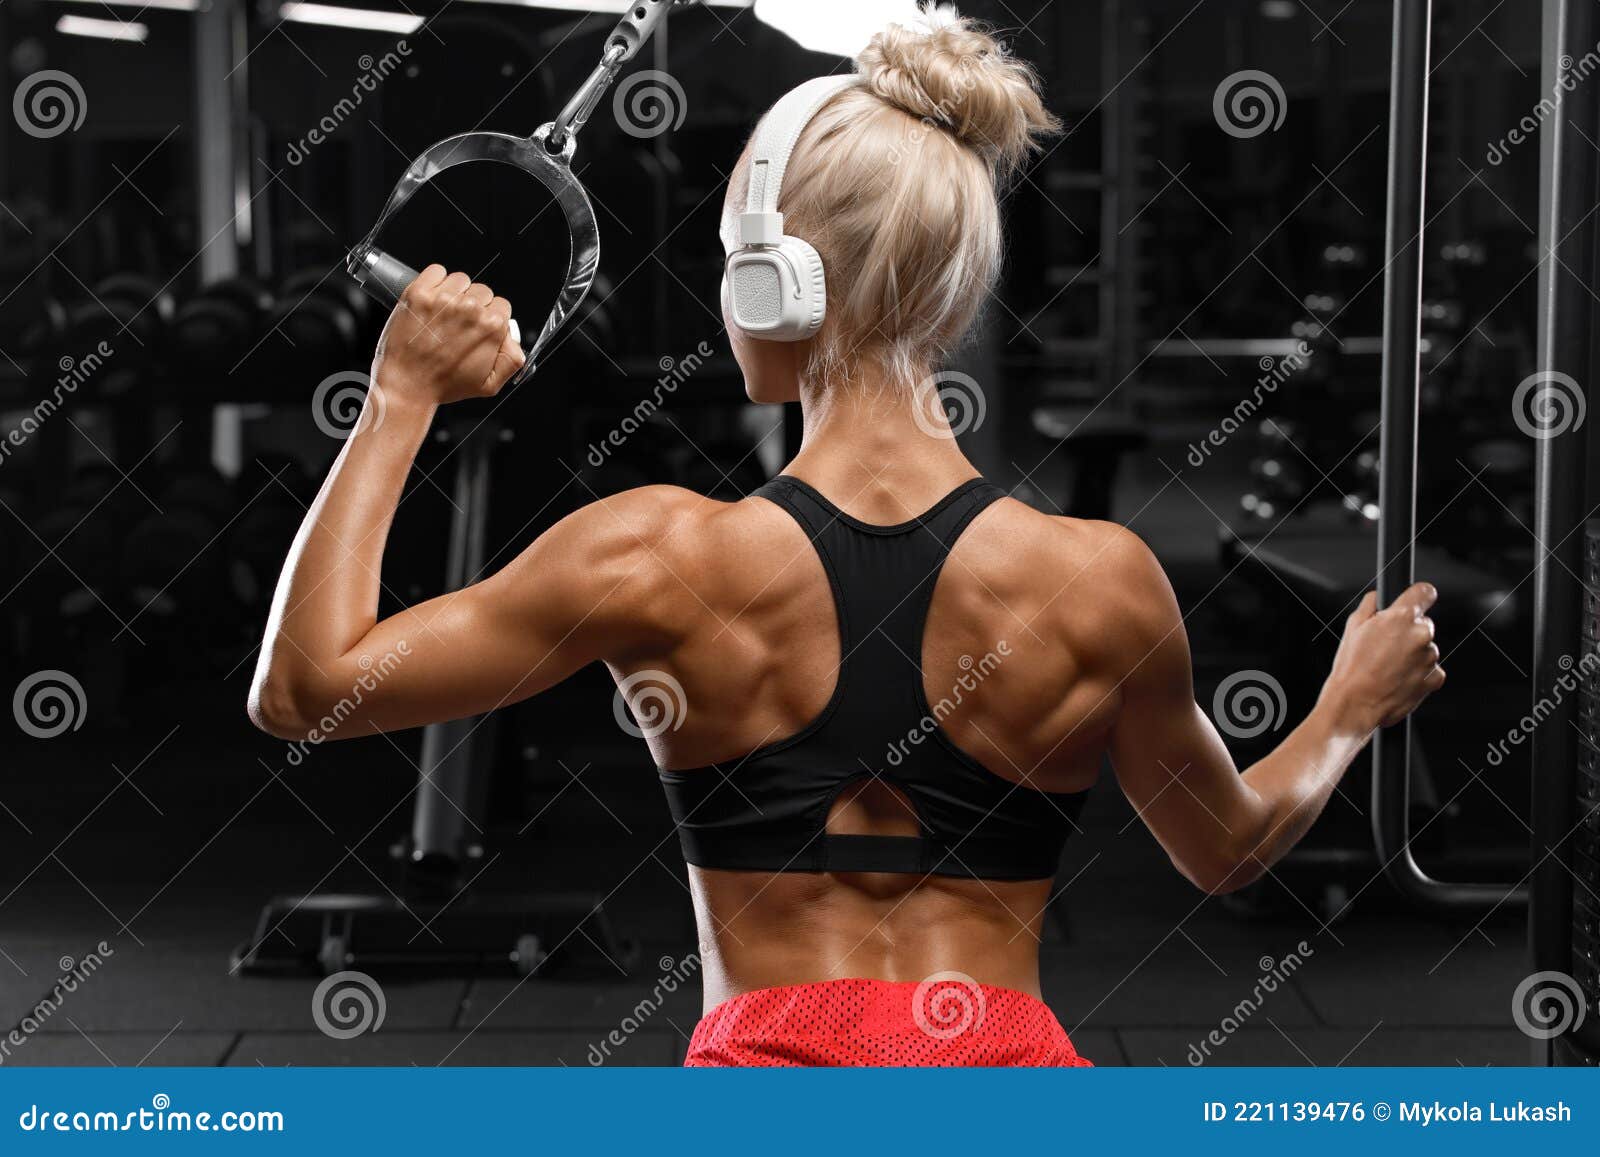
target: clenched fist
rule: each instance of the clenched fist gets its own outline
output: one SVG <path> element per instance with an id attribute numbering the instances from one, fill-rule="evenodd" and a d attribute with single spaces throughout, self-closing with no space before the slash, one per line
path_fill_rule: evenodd
<path id="1" fill-rule="evenodd" d="M 462 272 L 450 273 L 435 263 L 425 268 L 403 293 L 380 338 L 374 359 L 373 378 L 385 393 L 436 405 L 465 399 L 494 396 L 525 361 L 523 352 L 510 335 L 511 304 Z"/>
<path id="2" fill-rule="evenodd" d="M 1433 621 L 1427 613 L 1439 596 L 1432 584 L 1418 583 L 1405 590 L 1389 607 L 1378 611 L 1376 592 L 1368 592 L 1347 621 L 1345 631 L 1321 697 L 1324 702 L 1332 702 L 1351 727 L 1364 733 L 1402 721 L 1445 682 Z"/>

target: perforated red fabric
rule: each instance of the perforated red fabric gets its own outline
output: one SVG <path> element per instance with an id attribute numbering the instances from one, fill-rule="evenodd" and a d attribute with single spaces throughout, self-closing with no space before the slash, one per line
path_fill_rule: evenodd
<path id="1" fill-rule="evenodd" d="M 750 991 L 718 1005 L 697 1024 L 684 1065 L 691 1067 L 754 1066 L 1042 1066 L 1093 1067 L 1079 1055 L 1051 1010 L 1038 999 L 1018 991 L 980 984 L 960 973 L 940 973 L 920 983 L 851 979 Z"/>

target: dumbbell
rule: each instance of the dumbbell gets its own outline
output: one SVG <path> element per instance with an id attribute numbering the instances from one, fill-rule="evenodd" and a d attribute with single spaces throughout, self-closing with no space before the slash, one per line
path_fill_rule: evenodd
<path id="1" fill-rule="evenodd" d="M 210 465 L 189 465 L 174 473 L 158 491 L 159 512 L 151 511 L 132 526 L 123 545 L 120 573 L 126 594 L 139 618 L 141 635 L 170 631 L 188 637 L 190 623 L 205 623 L 212 638 L 223 636 L 233 608 L 223 533 L 236 508 L 234 487 Z M 187 662 L 191 656 L 167 656 L 168 660 Z"/>
<path id="2" fill-rule="evenodd" d="M 231 277 L 204 286 L 178 308 L 172 323 L 170 346 L 176 371 L 189 374 L 211 374 L 228 372 L 246 358 L 262 333 L 263 325 L 273 303 L 272 295 L 259 282 L 247 277 Z"/>
<path id="3" fill-rule="evenodd" d="M 1343 478 L 1341 505 L 1349 517 L 1370 522 L 1377 520 L 1380 510 L 1378 500 L 1380 492 L 1380 460 L 1377 448 L 1368 447 L 1360 451 L 1351 462 Z"/>
<path id="4" fill-rule="evenodd" d="M 62 303 L 41 286 L 30 283 L 18 287 L 0 305 L 0 350 L 4 355 L 0 363 L 8 359 L 24 365 L 34 357 L 53 353 L 60 344 L 67 327 L 67 311 Z"/>
<path id="5" fill-rule="evenodd" d="M 99 352 L 103 347 L 116 355 L 116 368 L 155 359 L 163 353 L 169 325 L 175 313 L 174 299 L 159 280 L 132 272 L 110 275 L 92 286 L 90 299 L 74 305 L 68 310 L 63 344 L 68 356 L 80 359 L 94 353 L 107 358 L 112 354 Z"/>
<path id="6" fill-rule="evenodd" d="M 1442 243 L 1439 250 L 1440 259 L 1447 265 L 1459 267 L 1481 267 L 1487 263 L 1487 248 L 1481 241 L 1471 240 L 1459 240 Z"/>
<path id="7" fill-rule="evenodd" d="M 1302 303 L 1307 312 L 1323 323 L 1337 315 L 1343 310 L 1346 300 L 1342 294 L 1329 292 L 1315 292 L 1304 296 Z"/>
<path id="8" fill-rule="evenodd" d="M 102 600 L 115 607 L 120 586 L 121 535 L 147 504 L 111 465 L 99 462 L 80 468 L 48 510 L 29 520 L 32 535 L 19 529 L 10 536 L 23 560 L 18 574 L 28 574 L 21 590 L 35 617 L 77 619 L 98 609 Z"/>
<path id="9" fill-rule="evenodd" d="M 150 277 L 135 273 L 122 273 L 109 276 L 96 284 L 94 294 L 119 321 L 123 329 L 143 346 L 158 352 L 166 330 L 176 311 L 175 301 L 166 284 Z"/>
<path id="10" fill-rule="evenodd" d="M 321 373 L 348 367 L 360 357 L 371 302 L 351 278 L 340 270 L 308 269 L 289 277 L 279 288 L 278 302 L 271 314 L 269 352 L 276 366 L 300 372 Z"/>
<path id="11" fill-rule="evenodd" d="M 241 484 L 253 497 L 227 532 L 225 554 L 229 562 L 229 580 L 232 591 L 247 616 L 259 617 L 264 614 L 284 558 L 316 492 L 316 483 L 297 459 L 285 454 L 260 454 L 241 477 Z"/>
<path id="12" fill-rule="evenodd" d="M 1338 269 L 1361 270 L 1367 266 L 1367 252 L 1365 246 L 1346 242 L 1335 242 L 1325 246 L 1322 255 L 1322 264 L 1328 269 Z"/>

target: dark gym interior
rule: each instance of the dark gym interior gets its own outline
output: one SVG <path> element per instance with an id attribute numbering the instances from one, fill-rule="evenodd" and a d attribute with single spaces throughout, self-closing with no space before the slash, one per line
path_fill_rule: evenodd
<path id="1" fill-rule="evenodd" d="M 1436 0 L 1426 51 L 1398 37 L 1393 4 L 1376 0 L 967 0 L 1037 67 L 1065 130 L 1004 194 L 1007 269 L 974 337 L 952 363 L 968 453 L 988 477 L 1042 511 L 1125 523 L 1152 547 L 1174 582 L 1193 647 L 1201 707 L 1237 716 L 1225 736 L 1240 767 L 1263 754 L 1313 703 L 1346 616 L 1375 579 L 1385 501 L 1407 501 L 1379 460 L 1387 281 L 1420 270 L 1420 398 L 1415 418 L 1415 572 L 1443 593 L 1435 612 L 1450 684 L 1386 742 L 1381 792 L 1364 754 L 1307 840 L 1256 886 L 1215 898 L 1184 881 L 1104 774 L 1061 865 L 1042 943 L 1045 998 L 1096 1065 L 1593 1064 L 1600 1053 L 1600 775 L 1589 662 L 1600 621 L 1580 600 L 1600 552 L 1582 530 L 1595 193 L 1600 21 L 1595 5 Z M 593 66 L 619 4 L 350 0 L 334 14 L 276 0 L 5 0 L 0 12 L 11 112 L 0 128 L 0 690 L 9 706 L 0 758 L 0 1030 L 15 1030 L 9 1065 L 678 1064 L 700 1011 L 693 915 L 681 856 L 645 743 L 624 729 L 609 674 L 598 666 L 521 705 L 447 727 L 299 748 L 256 732 L 244 710 L 268 600 L 286 549 L 355 412 L 386 312 L 342 271 L 408 161 L 436 139 L 478 127 L 524 136 L 551 118 Z M 441 416 L 406 489 L 383 568 L 386 613 L 497 568 L 565 514 L 600 496 L 663 481 L 732 500 L 763 484 L 796 443 L 794 416 L 747 403 L 718 310 L 718 218 L 728 173 L 758 115 L 795 82 L 843 67 L 846 53 L 809 50 L 745 2 L 677 10 L 632 67 L 654 70 L 652 106 L 600 101 L 574 160 L 605 238 L 598 276 L 578 316 L 515 391 Z M 411 263 L 469 269 L 534 318 L 566 271 L 566 226 L 539 184 L 504 166 L 468 166 L 426 186 L 390 223 L 385 246 Z M 1555 1039 L 1528 1029 L 1527 980 L 1562 973 L 1588 1013 Z M 352 1034 L 318 1006 L 326 976 L 366 974 L 382 1017 Z M 1419 172 L 1422 239 L 1397 256 L 1387 229 L 1391 203 Z M 1427 85 L 1427 133 L 1410 156 L 1392 120 Z M 1553 21 L 1592 46 L 1551 66 Z M 614 453 L 605 440 L 646 397 L 658 401 Z"/>

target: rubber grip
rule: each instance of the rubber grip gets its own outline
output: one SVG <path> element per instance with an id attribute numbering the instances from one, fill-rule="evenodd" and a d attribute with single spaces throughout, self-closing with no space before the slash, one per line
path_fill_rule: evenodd
<path id="1" fill-rule="evenodd" d="M 387 306 L 396 305 L 405 289 L 418 275 L 418 271 L 381 250 L 374 248 L 367 252 L 357 267 L 350 270 L 355 279 L 370 294 Z"/>
<path id="2" fill-rule="evenodd" d="M 395 305 L 403 292 L 419 275 L 419 271 L 381 250 L 375 248 L 368 251 L 362 261 L 350 271 L 358 283 L 370 294 L 389 307 Z M 514 317 L 509 320 L 509 335 L 514 343 L 521 345 L 520 327 Z"/>

